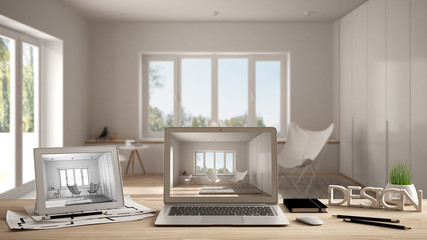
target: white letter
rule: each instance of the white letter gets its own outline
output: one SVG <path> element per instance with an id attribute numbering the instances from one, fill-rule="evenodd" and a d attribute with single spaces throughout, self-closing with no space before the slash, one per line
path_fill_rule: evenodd
<path id="1" fill-rule="evenodd" d="M 418 205 L 415 201 L 408 193 L 405 189 L 400 189 L 404 192 L 403 193 L 407 199 L 408 199 L 418 212 L 421 212 L 422 210 L 422 190 L 419 190 L 418 193 Z"/>
<path id="2" fill-rule="evenodd" d="M 359 204 L 363 207 L 370 207 L 374 208 L 379 207 L 381 207 L 377 205 L 380 205 L 377 200 L 378 199 L 380 194 L 383 189 L 381 188 L 369 187 L 365 187 L 360 191 L 360 195 L 364 198 L 368 199 L 371 203 L 370 204 L 364 203 Z M 366 191 L 371 191 L 375 192 L 376 196 L 377 199 L 366 193 Z"/>
<path id="3" fill-rule="evenodd" d="M 360 195 L 354 194 L 353 196 L 352 191 L 355 190 L 359 190 L 362 188 L 359 186 L 350 186 L 348 187 L 349 195 L 349 200 L 347 204 L 349 205 L 347 206 L 360 206 L 360 204 L 358 203 L 353 203 L 352 201 L 353 197 L 355 199 L 359 199 L 360 197 Z"/>
<path id="4" fill-rule="evenodd" d="M 329 198 L 328 205 L 334 206 L 335 205 L 340 205 L 348 201 L 348 193 L 347 189 L 342 186 L 336 185 L 329 185 L 328 188 Z M 334 199 L 333 192 L 334 189 L 337 189 L 342 191 L 344 196 L 342 201 L 338 202 L 334 202 L 333 199 Z"/>
<path id="5" fill-rule="evenodd" d="M 404 209 L 405 195 L 403 192 L 404 190 L 401 191 L 401 189 L 394 188 L 390 188 L 383 191 L 381 199 L 382 199 L 382 204 L 385 208 L 390 209 L 398 210 L 402 210 Z M 384 198 L 386 194 L 394 194 L 392 193 L 396 193 L 400 195 L 400 197 L 397 202 L 397 205 L 395 206 L 389 205 L 385 202 Z"/>

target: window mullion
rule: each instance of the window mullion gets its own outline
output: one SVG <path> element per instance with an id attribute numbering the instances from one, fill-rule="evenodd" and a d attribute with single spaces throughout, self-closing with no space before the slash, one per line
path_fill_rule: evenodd
<path id="1" fill-rule="evenodd" d="M 203 171 L 206 172 L 206 152 L 203 152 Z"/>
<path id="2" fill-rule="evenodd" d="M 211 60 L 212 68 L 211 72 L 212 76 L 211 77 L 212 81 L 211 86 L 212 84 L 211 95 L 212 93 L 211 100 L 211 126 L 215 126 L 217 123 L 219 126 L 218 117 L 218 58 L 217 56 L 213 56 Z"/>
<path id="3" fill-rule="evenodd" d="M 256 114 L 255 103 L 256 99 L 255 88 L 255 73 L 256 75 L 255 68 L 255 61 L 254 57 L 250 57 L 248 58 L 249 64 L 248 71 L 248 126 L 252 127 L 257 125 L 256 124 Z"/>
<path id="4" fill-rule="evenodd" d="M 68 172 L 69 171 L 65 170 L 66 181 L 66 185 L 69 185 L 69 180 L 68 182 L 69 177 L 68 176 Z"/>
<path id="5" fill-rule="evenodd" d="M 216 152 L 213 152 L 213 163 L 214 167 L 213 165 L 214 171 L 215 172 L 217 172 L 216 163 Z"/>
<path id="6" fill-rule="evenodd" d="M 223 163 L 221 164 L 223 164 L 222 171 L 225 173 L 223 174 L 227 173 L 226 169 L 227 169 L 225 165 L 225 163 L 226 153 L 224 152 L 222 153 L 224 157 L 222 159 Z"/>
<path id="7" fill-rule="evenodd" d="M 83 169 L 80 169 L 80 175 L 82 186 L 84 186 L 83 173 Z"/>
<path id="8" fill-rule="evenodd" d="M 176 57 L 173 61 L 174 61 L 174 126 L 181 126 L 182 113 L 181 108 L 182 108 L 181 103 L 181 66 L 180 61 L 181 63 L 181 59 L 180 57 Z"/>
<path id="9" fill-rule="evenodd" d="M 74 184 L 77 185 L 76 176 L 76 169 L 73 169 L 73 172 Z"/>
<path id="10" fill-rule="evenodd" d="M 23 141 L 22 124 L 22 76 L 23 78 L 22 69 L 22 41 L 20 36 L 16 40 L 15 50 L 16 52 L 15 62 L 16 66 L 15 71 L 15 128 L 15 157 L 16 155 L 15 181 L 16 187 L 22 186 L 23 180 L 23 162 L 22 145 Z"/>

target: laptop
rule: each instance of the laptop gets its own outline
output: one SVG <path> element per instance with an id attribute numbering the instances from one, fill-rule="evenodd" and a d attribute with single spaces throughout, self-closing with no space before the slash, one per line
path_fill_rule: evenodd
<path id="1" fill-rule="evenodd" d="M 161 210 L 155 222 L 156 226 L 199 225 L 261 225 L 282 226 L 290 223 L 278 205 L 277 138 L 276 128 L 265 127 L 172 127 L 165 129 L 164 160 L 164 206 Z"/>

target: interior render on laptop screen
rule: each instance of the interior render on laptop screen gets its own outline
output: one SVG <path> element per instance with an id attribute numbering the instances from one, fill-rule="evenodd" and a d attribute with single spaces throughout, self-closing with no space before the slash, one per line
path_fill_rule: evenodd
<path id="1" fill-rule="evenodd" d="M 170 197 L 245 197 L 267 197 L 272 195 L 272 176 L 271 133 L 250 132 L 208 133 L 186 132 L 171 133 L 170 150 L 170 172 L 171 176 L 170 181 Z"/>
<path id="2" fill-rule="evenodd" d="M 46 208 L 62 207 L 89 204 L 113 202 L 117 201 L 117 192 L 113 167 L 113 158 L 111 152 L 94 152 L 92 153 L 87 152 L 83 153 L 77 153 L 41 154 L 44 175 L 45 203 Z"/>

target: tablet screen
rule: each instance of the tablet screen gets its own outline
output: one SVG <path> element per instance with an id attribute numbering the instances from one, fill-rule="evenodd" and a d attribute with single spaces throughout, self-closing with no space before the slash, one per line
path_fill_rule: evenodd
<path id="1" fill-rule="evenodd" d="M 111 152 L 95 152 L 91 153 L 50 154 L 42 154 L 43 164 L 45 171 L 44 180 L 45 184 L 46 208 L 98 203 L 109 202 L 116 202 L 117 200 L 114 177 Z"/>
<path id="2" fill-rule="evenodd" d="M 84 210 L 92 210 L 110 208 L 121 205 L 123 201 L 121 179 L 116 148 L 114 147 L 83 147 L 70 149 L 66 148 L 46 149 L 35 149 L 37 185 L 37 199 L 39 207 L 39 213 L 49 213 L 70 212 Z"/>

